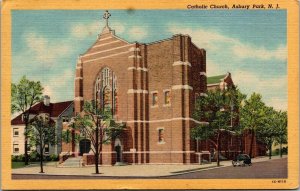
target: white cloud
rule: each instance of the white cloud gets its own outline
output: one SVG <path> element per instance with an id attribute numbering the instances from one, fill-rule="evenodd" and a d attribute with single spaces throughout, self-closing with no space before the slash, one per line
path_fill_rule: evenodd
<path id="1" fill-rule="evenodd" d="M 237 56 L 242 59 L 253 58 L 264 60 L 276 59 L 277 60 L 286 60 L 287 56 L 287 47 L 282 45 L 281 45 L 275 49 L 271 50 L 268 50 L 264 47 L 257 47 L 244 44 L 243 44 L 239 42 L 234 45 L 232 49 L 236 56 Z"/>
<path id="2" fill-rule="evenodd" d="M 125 31 L 125 27 L 122 23 L 118 22 L 115 22 L 111 24 L 110 23 L 110 28 L 111 26 L 112 30 L 115 30 L 116 34 L 121 34 Z"/>
<path id="3" fill-rule="evenodd" d="M 186 34 L 192 37 L 193 42 L 194 42 L 200 47 L 204 47 L 209 50 L 211 50 L 216 49 L 219 43 L 222 42 L 230 43 L 234 43 L 236 40 L 225 36 L 215 31 L 202 29 L 198 28 L 198 29 L 189 28 L 177 27 L 181 25 L 172 25 L 168 28 L 169 32 L 170 32 L 174 34 Z"/>
<path id="4" fill-rule="evenodd" d="M 227 72 L 223 70 L 225 69 L 221 67 L 215 63 L 214 62 L 214 61 L 207 59 L 206 66 L 206 72 L 208 76 L 213 76 L 217 75 L 224 74 Z"/>
<path id="5" fill-rule="evenodd" d="M 51 75 L 50 79 L 46 80 L 47 81 L 42 82 L 42 84 L 44 87 L 44 94 L 50 96 L 51 102 L 65 101 L 66 97 L 68 99 L 73 93 L 73 87 L 72 85 L 74 81 L 75 71 L 74 71 L 71 69 L 67 69 L 63 71 L 63 72 Z"/>
<path id="6" fill-rule="evenodd" d="M 171 24 L 168 29 L 170 33 L 177 34 L 187 34 L 191 36 L 194 43 L 200 47 L 205 47 L 209 51 L 214 51 L 221 50 L 225 48 L 229 48 L 234 54 L 235 58 L 244 59 L 252 58 L 256 59 L 265 60 L 269 60 L 273 59 L 280 60 L 286 60 L 287 56 L 287 48 L 285 45 L 281 45 L 274 49 L 270 50 L 264 47 L 260 47 L 248 44 L 241 41 L 235 38 L 229 37 L 220 33 L 216 31 L 199 28 L 193 29 L 195 28 L 187 28 L 177 27 L 181 25 L 177 25 Z"/>
<path id="7" fill-rule="evenodd" d="M 71 48 L 69 44 L 65 43 L 62 41 L 58 41 L 57 39 L 54 41 L 46 38 L 34 32 L 28 32 L 24 34 L 24 38 L 27 48 L 26 50 L 21 53 L 24 55 L 30 55 L 30 57 L 23 57 L 22 60 L 31 59 L 39 63 L 42 63 L 44 67 L 51 67 L 56 59 L 63 57 L 71 52 Z"/>
<path id="8" fill-rule="evenodd" d="M 103 27 L 102 27 L 100 22 L 92 22 L 87 24 L 85 23 L 78 23 L 75 25 L 71 27 L 71 36 L 72 36 L 78 39 L 82 39 L 81 40 L 89 36 L 95 36 L 95 35 L 100 33 Z"/>
<path id="9" fill-rule="evenodd" d="M 279 97 L 272 97 L 271 99 L 267 100 L 266 99 L 266 104 L 273 107 L 275 109 L 279 111 L 279 110 L 286 111 L 287 111 L 287 100 L 283 98 Z"/>
<path id="10" fill-rule="evenodd" d="M 264 78 L 263 76 L 259 76 L 258 74 L 246 71 L 234 71 L 236 72 L 232 72 L 232 78 L 236 86 L 237 84 L 239 88 L 243 92 L 249 95 L 253 92 L 256 92 L 262 94 L 264 102 L 269 106 L 271 106 L 279 110 L 287 110 L 287 99 L 284 95 L 286 94 L 287 90 L 287 76 L 283 76 L 279 77 L 274 76 L 274 78 Z M 280 96 L 279 94 L 278 92 L 280 92 Z"/>
<path id="11" fill-rule="evenodd" d="M 133 27 L 129 29 L 128 32 L 128 33 L 130 37 L 131 38 L 135 40 L 141 40 L 145 38 L 146 36 L 147 38 L 148 33 L 146 29 L 145 28 L 137 27 Z"/>

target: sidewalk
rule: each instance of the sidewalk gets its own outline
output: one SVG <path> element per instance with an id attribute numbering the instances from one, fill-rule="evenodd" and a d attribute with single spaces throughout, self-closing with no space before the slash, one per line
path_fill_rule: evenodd
<path id="1" fill-rule="evenodd" d="M 66 168 L 56 167 L 56 164 L 54 163 L 44 166 L 44 175 L 70 175 L 93 176 L 104 176 L 133 177 L 151 177 L 166 176 L 182 174 L 199 171 L 210 170 L 210 169 L 226 167 L 232 165 L 231 161 L 221 161 L 221 166 L 217 167 L 215 162 L 209 164 L 205 164 L 201 165 L 197 164 L 180 165 L 176 164 L 172 165 L 166 164 L 157 165 L 157 164 L 128 165 L 122 166 L 99 166 L 100 174 L 95 174 L 95 166 L 72 168 Z M 35 165 L 22 168 L 12 169 L 12 174 L 40 174 L 40 167 Z M 252 163 L 267 161 L 270 159 L 267 157 L 260 157 L 252 159 Z M 275 156 L 270 160 L 275 160 L 280 158 L 279 156 Z M 283 158 L 287 158 L 286 154 Z"/>

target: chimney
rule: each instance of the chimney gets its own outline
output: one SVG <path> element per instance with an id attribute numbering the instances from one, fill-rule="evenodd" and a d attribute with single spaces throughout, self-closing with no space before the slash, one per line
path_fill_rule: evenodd
<path id="1" fill-rule="evenodd" d="M 50 104 L 50 98 L 47 94 L 46 96 L 45 94 L 44 98 L 43 102 L 44 100 L 44 105 L 47 106 L 51 105 Z"/>

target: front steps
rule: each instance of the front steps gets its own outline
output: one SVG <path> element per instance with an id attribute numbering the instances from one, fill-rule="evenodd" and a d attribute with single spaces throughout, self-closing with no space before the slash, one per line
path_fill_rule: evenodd
<path id="1" fill-rule="evenodd" d="M 66 160 L 61 164 L 60 163 L 59 167 L 81 167 L 82 165 L 81 166 L 81 161 L 82 157 L 81 156 L 79 157 L 71 157 Z"/>

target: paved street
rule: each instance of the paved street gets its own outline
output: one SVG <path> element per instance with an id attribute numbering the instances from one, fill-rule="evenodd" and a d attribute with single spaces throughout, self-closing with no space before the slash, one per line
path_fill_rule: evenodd
<path id="1" fill-rule="evenodd" d="M 205 165 L 132 165 L 122 166 L 100 167 L 101 174 L 97 175 L 93 173 L 94 167 L 82 168 L 59 168 L 50 165 L 45 167 L 47 173 L 43 174 L 38 173 L 38 166 L 19 169 L 13 169 L 13 173 L 12 178 L 15 179 L 131 179 L 135 178 L 152 179 L 199 179 L 206 178 L 204 179 L 219 178 L 287 178 L 287 158 L 279 159 L 275 157 L 271 160 L 265 157 L 263 158 L 259 158 L 253 159 L 253 165 L 249 167 L 232 167 L 230 161 L 221 161 L 222 167 L 216 167 L 214 163 Z"/>
<path id="2" fill-rule="evenodd" d="M 222 168 L 213 169 L 205 171 L 194 172 L 185 174 L 176 175 L 176 176 L 167 177 L 165 178 L 174 179 L 221 179 L 219 178 L 225 179 L 229 178 L 227 179 L 235 178 L 233 179 L 248 178 L 287 178 L 287 158 L 283 159 L 280 159 L 263 162 L 261 162 L 253 163 L 253 165 L 249 167 L 248 166 L 244 167 L 235 167 L 231 166 Z"/>

